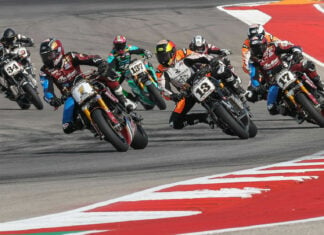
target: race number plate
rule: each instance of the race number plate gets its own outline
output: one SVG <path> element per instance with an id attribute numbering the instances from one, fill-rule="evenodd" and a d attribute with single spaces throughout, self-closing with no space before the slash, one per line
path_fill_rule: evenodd
<path id="1" fill-rule="evenodd" d="M 146 70 L 144 63 L 140 60 L 136 60 L 136 61 L 129 65 L 129 69 L 130 69 L 132 75 L 134 75 L 134 76 L 139 74 L 145 72 Z"/>
<path id="2" fill-rule="evenodd" d="M 295 75 L 291 72 L 287 70 L 284 70 L 280 72 L 276 75 L 276 81 L 279 87 L 283 89 L 285 89 L 296 80 L 296 79 Z"/>
<path id="3" fill-rule="evenodd" d="M 215 85 L 206 77 L 204 77 L 196 84 L 194 86 L 192 90 L 193 95 L 195 96 L 197 100 L 201 102 L 207 98 L 215 89 Z"/>
<path id="4" fill-rule="evenodd" d="M 72 90 L 72 96 L 74 99 L 78 104 L 82 104 L 88 97 L 95 95 L 95 92 L 93 88 L 88 82 L 84 81 L 75 85 Z"/>
<path id="5" fill-rule="evenodd" d="M 19 73 L 22 69 L 21 65 L 19 65 L 16 61 L 12 61 L 10 62 L 4 66 L 4 69 L 7 74 L 9 75 L 7 76 L 13 76 Z"/>

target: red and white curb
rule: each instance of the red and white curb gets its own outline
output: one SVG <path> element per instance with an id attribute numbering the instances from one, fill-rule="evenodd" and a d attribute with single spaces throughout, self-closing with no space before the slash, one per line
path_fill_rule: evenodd
<path id="1" fill-rule="evenodd" d="M 272 34 L 283 40 L 287 40 L 301 46 L 304 51 L 304 55 L 315 62 L 320 66 L 324 66 L 324 46 L 322 42 L 324 41 L 324 11 L 322 7 L 324 5 L 324 1 L 319 2 L 318 4 L 310 3 L 307 4 L 305 0 L 296 1 L 296 4 L 285 4 L 284 1 L 280 4 L 273 4 L 279 1 L 269 1 L 241 4 L 237 4 L 218 6 L 217 8 L 238 19 L 248 25 L 257 23 L 265 26 L 266 30 Z M 301 3 L 305 1 L 305 5 Z"/>
<path id="2" fill-rule="evenodd" d="M 161 186 L 149 189 L 122 197 L 71 211 L 18 221 L 0 223 L 0 234 L 34 234 L 38 233 L 47 234 L 55 232 L 55 234 L 161 234 L 204 234 L 240 230 L 253 227 L 271 226 L 284 223 L 295 223 L 304 220 L 324 220 L 324 151 L 299 159 L 262 167 L 223 174 L 209 176 Z"/>

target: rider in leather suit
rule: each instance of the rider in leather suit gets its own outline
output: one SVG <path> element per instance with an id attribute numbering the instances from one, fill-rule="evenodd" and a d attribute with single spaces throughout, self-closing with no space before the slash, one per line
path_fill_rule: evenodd
<path id="1" fill-rule="evenodd" d="M 1 52 L 3 49 L 3 53 L 2 58 L 3 58 L 5 54 L 9 54 L 16 48 L 22 46 L 26 47 L 30 47 L 34 46 L 34 42 L 33 39 L 21 34 L 17 34 L 12 28 L 7 28 L 3 33 L 3 34 L 0 40 L 1 44 L 2 44 L 0 48 Z M 29 56 L 24 62 L 24 66 L 30 70 L 26 70 L 32 75 L 33 82 L 36 84 L 35 76 L 36 78 L 36 76 L 31 65 L 31 62 Z M 4 81 L 0 85 L 0 89 L 5 92 L 8 98 L 9 98 L 13 95 L 12 94 L 9 88 L 6 84 L 8 83 Z M 30 51 L 27 51 L 29 54 L 30 55 Z"/>
<path id="2" fill-rule="evenodd" d="M 148 50 L 143 49 L 133 45 L 127 45 L 127 41 L 126 37 L 121 35 L 117 35 L 114 39 L 113 44 L 113 48 L 110 52 L 108 56 L 107 61 L 112 68 L 117 72 L 118 72 L 122 75 L 121 76 L 119 80 L 120 85 L 124 80 L 125 78 L 125 73 L 128 69 L 128 65 L 130 64 L 132 54 L 145 55 L 149 58 L 153 57 L 152 56 L 152 53 Z"/>
<path id="3" fill-rule="evenodd" d="M 269 75 L 273 69 L 274 70 L 280 66 L 282 62 L 279 58 L 281 54 L 287 53 L 292 54 L 294 59 L 296 62 L 291 68 L 292 71 L 296 71 L 304 73 L 312 80 L 319 90 L 324 91 L 323 85 L 317 72 L 315 66 L 313 62 L 307 60 L 303 60 L 302 49 L 298 46 L 292 44 L 286 41 L 280 41 L 269 43 L 264 36 L 261 40 L 258 36 L 254 36 L 256 37 L 251 38 L 251 61 L 256 69 L 255 77 L 261 76 L 270 86 L 268 91 L 267 102 L 267 108 L 270 114 L 274 115 L 285 111 L 280 109 L 277 105 L 277 98 L 279 90 L 278 85 L 271 83 L 271 78 Z"/>
<path id="4" fill-rule="evenodd" d="M 195 52 L 206 55 L 210 55 L 214 54 L 220 56 L 221 60 L 226 66 L 227 71 L 231 70 L 233 76 L 227 76 L 227 79 L 224 80 L 224 82 L 227 86 L 231 86 L 234 91 L 239 95 L 240 95 L 242 101 L 246 103 L 246 99 L 244 95 L 246 91 L 245 91 L 241 85 L 241 80 L 235 72 L 233 67 L 230 63 L 230 61 L 226 56 L 231 54 L 231 51 L 227 49 L 221 49 L 211 44 L 208 44 L 204 38 L 200 35 L 196 35 L 192 40 L 190 44 L 189 45 L 189 49 Z"/>
<path id="5" fill-rule="evenodd" d="M 101 57 L 97 55 L 89 55 L 73 52 L 64 53 L 64 49 L 60 40 L 54 38 L 50 38 L 43 41 L 40 45 L 40 55 L 44 65 L 40 68 L 40 78 L 44 91 L 44 100 L 52 106 L 56 107 L 56 108 L 62 105 L 62 100 L 55 95 L 54 90 L 54 85 L 59 89 L 62 94 L 69 90 L 74 80 L 81 72 L 81 65 L 96 66 L 101 77 L 100 78 L 114 93 L 121 103 L 127 107 L 132 104 L 123 94 L 121 85 L 115 80 L 117 75 Z M 80 120 L 76 120 L 75 109 L 75 101 L 70 95 L 64 103 L 63 120 L 62 119 L 63 131 L 68 134 L 78 129 L 83 129 Z"/>
<path id="6" fill-rule="evenodd" d="M 254 64 L 249 63 L 250 58 L 251 54 L 251 50 L 250 39 L 256 36 L 260 38 L 265 37 L 266 41 L 268 42 L 272 42 L 279 41 L 279 39 L 271 34 L 267 32 L 265 32 L 265 30 L 263 26 L 259 24 L 251 24 L 253 25 L 249 25 L 247 36 L 248 36 L 243 43 L 241 51 L 242 57 L 242 68 L 245 73 L 249 74 L 250 78 L 250 83 L 248 86 L 247 91 L 249 92 L 247 96 L 247 100 L 251 102 L 255 102 L 264 99 L 266 99 L 266 90 L 262 84 L 261 86 L 261 80 L 255 76 L 255 69 L 253 65 Z"/>
<path id="7" fill-rule="evenodd" d="M 191 96 L 187 97 L 183 97 L 183 95 L 172 91 L 171 86 L 172 85 L 179 91 L 188 87 L 188 83 L 191 77 L 187 79 L 188 76 L 192 76 L 192 65 L 201 63 L 202 67 L 209 66 L 212 76 L 221 80 L 225 80 L 232 76 L 231 71 L 224 66 L 226 65 L 220 63 L 218 59 L 214 60 L 212 56 L 199 54 L 187 49 L 176 49 L 176 45 L 171 40 L 160 40 L 156 46 L 156 56 L 159 63 L 160 63 L 157 68 L 157 74 L 162 91 L 162 94 L 165 99 L 176 102 L 176 106 L 171 115 L 169 121 L 170 126 L 176 129 L 181 129 L 188 125 L 194 125 L 198 123 L 206 123 L 213 127 L 213 124 L 207 113 L 193 113 L 187 114 L 192 108 L 196 102 L 195 98 Z M 177 70 L 182 67 L 185 70 Z"/>

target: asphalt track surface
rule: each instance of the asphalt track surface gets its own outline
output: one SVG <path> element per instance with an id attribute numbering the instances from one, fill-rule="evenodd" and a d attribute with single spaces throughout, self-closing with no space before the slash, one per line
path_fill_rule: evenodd
<path id="1" fill-rule="evenodd" d="M 168 125 L 169 113 L 173 108 L 173 103 L 169 101 L 167 111 L 145 111 L 139 106 L 139 112 L 144 118 L 143 124 L 149 136 L 149 143 L 146 149 L 119 153 L 110 145 L 93 137 L 91 133 L 86 131 L 65 135 L 60 127 L 62 108 L 56 111 L 46 104 L 44 110 L 39 111 L 34 108 L 23 111 L 14 103 L 4 99 L 4 94 L 0 95 L 0 222 L 27 218 L 60 212 L 103 201 L 152 187 L 198 177 L 245 169 L 290 160 L 323 150 L 324 135 L 323 130 L 311 124 L 304 123 L 300 125 L 293 120 L 282 116 L 268 116 L 264 102 L 250 105 L 260 132 L 254 139 L 243 140 L 223 134 L 219 129 L 212 129 L 202 124 L 180 130 L 173 130 Z M 228 48 L 232 50 L 231 60 L 246 87 L 248 78 L 240 69 L 240 47 L 246 35 L 247 25 L 216 9 L 217 5 L 236 3 L 241 1 L 143 1 L 101 1 L 34 1 L 21 1 L 0 1 L 0 30 L 10 26 L 18 31 L 34 38 L 37 46 L 31 49 L 33 62 L 38 70 L 40 66 L 40 59 L 38 55 L 39 43 L 48 36 L 54 36 L 62 40 L 66 51 L 75 51 L 106 56 L 111 48 L 114 35 L 121 33 L 126 35 L 130 43 L 152 50 L 159 40 L 165 38 L 174 40 L 179 48 L 187 46 L 193 35 L 200 33 L 204 35 L 206 39 L 222 48 Z M 249 231 L 235 232 L 235 234 L 319 234 L 324 230 L 323 222 L 311 222 Z M 203 110 L 198 106 L 193 111 Z M 320 73 L 324 74 L 323 68 L 319 68 Z"/>

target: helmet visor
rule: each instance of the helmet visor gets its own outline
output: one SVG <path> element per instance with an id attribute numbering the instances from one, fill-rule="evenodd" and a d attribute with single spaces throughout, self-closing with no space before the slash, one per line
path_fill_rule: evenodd
<path id="1" fill-rule="evenodd" d="M 159 52 L 156 54 L 158 62 L 163 65 L 169 65 L 169 63 L 172 57 L 171 58 L 171 53 L 169 52 Z"/>
<path id="2" fill-rule="evenodd" d="M 41 58 L 43 62 L 46 66 L 52 67 L 53 66 L 53 62 L 59 54 L 57 51 L 47 51 L 49 52 L 44 52 L 40 54 L 41 56 Z"/>
<path id="3" fill-rule="evenodd" d="M 116 51 L 123 51 L 125 49 L 126 45 L 125 43 L 116 43 L 115 46 Z"/>

